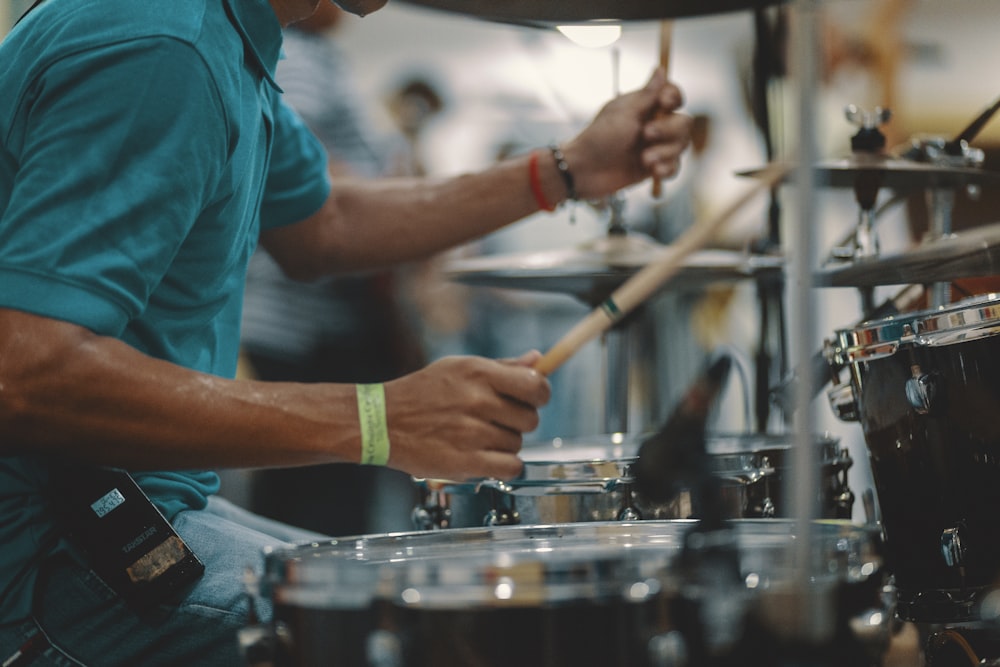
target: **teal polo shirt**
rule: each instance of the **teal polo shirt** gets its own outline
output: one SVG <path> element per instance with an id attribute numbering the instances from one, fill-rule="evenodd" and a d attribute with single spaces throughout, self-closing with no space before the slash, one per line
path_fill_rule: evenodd
<path id="1" fill-rule="evenodd" d="M 329 192 L 324 150 L 280 99 L 273 77 L 281 46 L 281 28 L 267 0 L 99 0 L 47 0 L 17 25 L 0 45 L 0 223 L 0 306 L 72 322 L 102 335 L 118 338 L 148 355 L 226 378 L 235 374 L 245 270 L 262 228 L 297 222 L 319 209 Z M 43 496 L 47 478 L 44 462 L 26 457 L 0 457 L 0 590 L 16 584 L 18 570 L 50 542 L 52 531 Z M 203 507 L 220 482 L 212 471 L 137 473 L 136 479 L 168 519 L 183 509 Z M 26 610 L 24 594 L 15 607 L 5 600 L 0 622 Z"/>

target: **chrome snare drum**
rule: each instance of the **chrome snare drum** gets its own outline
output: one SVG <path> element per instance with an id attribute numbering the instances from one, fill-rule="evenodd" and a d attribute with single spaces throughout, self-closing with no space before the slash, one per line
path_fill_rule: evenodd
<path id="1" fill-rule="evenodd" d="M 838 331 L 836 341 L 828 343 L 828 358 L 850 370 L 850 380 L 830 391 L 831 403 L 841 418 L 860 421 L 869 454 L 886 543 L 888 568 L 894 575 L 898 593 L 898 613 L 903 619 L 930 622 L 978 621 L 982 599 L 1000 583 L 1000 381 L 1000 296 L 990 295 L 961 301 L 947 306 L 868 322 L 854 329 Z"/>
<path id="2" fill-rule="evenodd" d="M 521 476 L 513 481 L 485 480 L 468 484 L 437 480 L 417 480 L 422 500 L 413 512 L 414 526 L 419 529 L 622 520 L 681 519 L 697 516 L 701 508 L 694 506 L 691 496 L 686 491 L 663 503 L 649 502 L 636 491 L 631 470 L 643 438 L 618 435 L 568 441 L 555 439 L 550 446 L 526 446 L 521 452 L 525 467 Z M 790 517 L 794 514 L 784 496 L 784 486 L 790 466 L 790 440 L 787 436 L 746 434 L 714 434 L 705 443 L 713 473 L 721 479 L 725 518 L 759 518 Z M 854 497 L 847 485 L 847 471 L 853 462 L 835 439 L 816 437 L 817 457 L 822 463 L 823 478 L 820 490 L 821 518 L 850 518 Z"/>
<path id="3" fill-rule="evenodd" d="M 718 576 L 704 582 L 693 577 L 690 560 L 678 563 L 694 521 L 607 522 L 472 529 L 363 536 L 267 551 L 263 587 L 274 605 L 274 664 L 280 667 L 324 665 L 402 667 L 577 667 L 584 664 L 644 667 L 706 663 L 696 659 L 707 654 L 738 656 L 757 655 L 759 665 L 779 665 L 780 632 L 770 630 L 768 608 L 789 607 L 780 593 L 791 579 L 788 545 L 795 539 L 793 522 L 782 520 L 732 522 L 734 575 L 726 586 Z M 819 665 L 867 665 L 883 629 L 881 565 L 874 533 L 843 522 L 819 522 L 811 526 L 819 573 L 811 580 L 829 595 L 830 645 L 818 647 Z M 774 605 L 758 604 L 770 591 L 780 596 Z"/>

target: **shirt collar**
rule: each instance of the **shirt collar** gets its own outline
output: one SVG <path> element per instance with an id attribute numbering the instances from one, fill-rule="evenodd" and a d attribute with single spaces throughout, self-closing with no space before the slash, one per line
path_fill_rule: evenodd
<path id="1" fill-rule="evenodd" d="M 268 0 L 224 0 L 229 15 L 244 41 L 247 51 L 257 63 L 266 79 L 275 89 L 281 91 L 275 80 L 275 72 L 281 52 L 282 38 L 281 26 Z"/>

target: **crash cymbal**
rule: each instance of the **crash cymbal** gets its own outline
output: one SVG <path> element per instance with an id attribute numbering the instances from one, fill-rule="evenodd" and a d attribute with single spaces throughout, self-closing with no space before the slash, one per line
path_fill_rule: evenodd
<path id="1" fill-rule="evenodd" d="M 856 154 L 848 157 L 820 162 L 815 167 L 818 187 L 852 188 L 863 182 L 894 190 L 962 187 L 968 185 L 1000 185 L 1000 172 L 971 167 L 947 166 L 880 155 Z M 739 176 L 756 177 L 764 173 L 765 167 L 737 172 Z M 794 169 L 786 180 L 794 178 Z"/>
<path id="2" fill-rule="evenodd" d="M 574 296 L 588 303 L 599 303 L 639 270 L 672 250 L 669 245 L 661 245 L 640 234 L 603 236 L 572 248 L 547 251 L 487 256 L 452 261 L 443 268 L 446 276 L 465 285 L 558 293 Z M 718 282 L 741 280 L 765 274 L 778 275 L 784 262 L 778 257 L 719 250 L 703 250 L 690 254 L 665 288 L 682 290 Z"/>
<path id="3" fill-rule="evenodd" d="M 780 4 L 787 0 L 538 0 L 403 0 L 409 4 L 464 14 L 480 19 L 538 27 L 550 27 L 558 24 L 577 23 L 606 20 L 652 20 L 687 17 L 745 10 Z"/>
<path id="4" fill-rule="evenodd" d="M 896 254 L 867 257 L 842 266 L 826 268 L 817 273 L 816 281 L 819 286 L 836 287 L 867 287 L 883 285 L 916 284 L 927 284 L 1000 274 L 1000 224 L 993 224 L 965 231 L 927 242 L 909 251 Z"/>

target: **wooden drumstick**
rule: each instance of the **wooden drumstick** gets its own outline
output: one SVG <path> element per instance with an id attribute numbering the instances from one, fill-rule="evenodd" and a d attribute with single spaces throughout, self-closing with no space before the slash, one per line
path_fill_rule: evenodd
<path id="1" fill-rule="evenodd" d="M 759 180 L 747 191 L 714 217 L 695 223 L 670 246 L 665 256 L 647 265 L 626 281 L 603 302 L 569 331 L 547 352 L 534 364 L 534 369 L 549 376 L 589 341 L 603 333 L 651 296 L 668 280 L 675 274 L 689 254 L 706 244 L 721 226 L 757 194 L 776 185 L 791 169 L 787 165 L 773 164 L 759 174 Z"/>
<path id="2" fill-rule="evenodd" d="M 665 75 L 669 73 L 669 66 L 673 25 L 672 21 L 664 20 L 660 22 L 659 41 L 660 50 L 659 65 L 664 71 Z M 659 198 L 662 193 L 662 185 L 660 179 L 654 175 L 652 183 L 652 197 Z"/>

